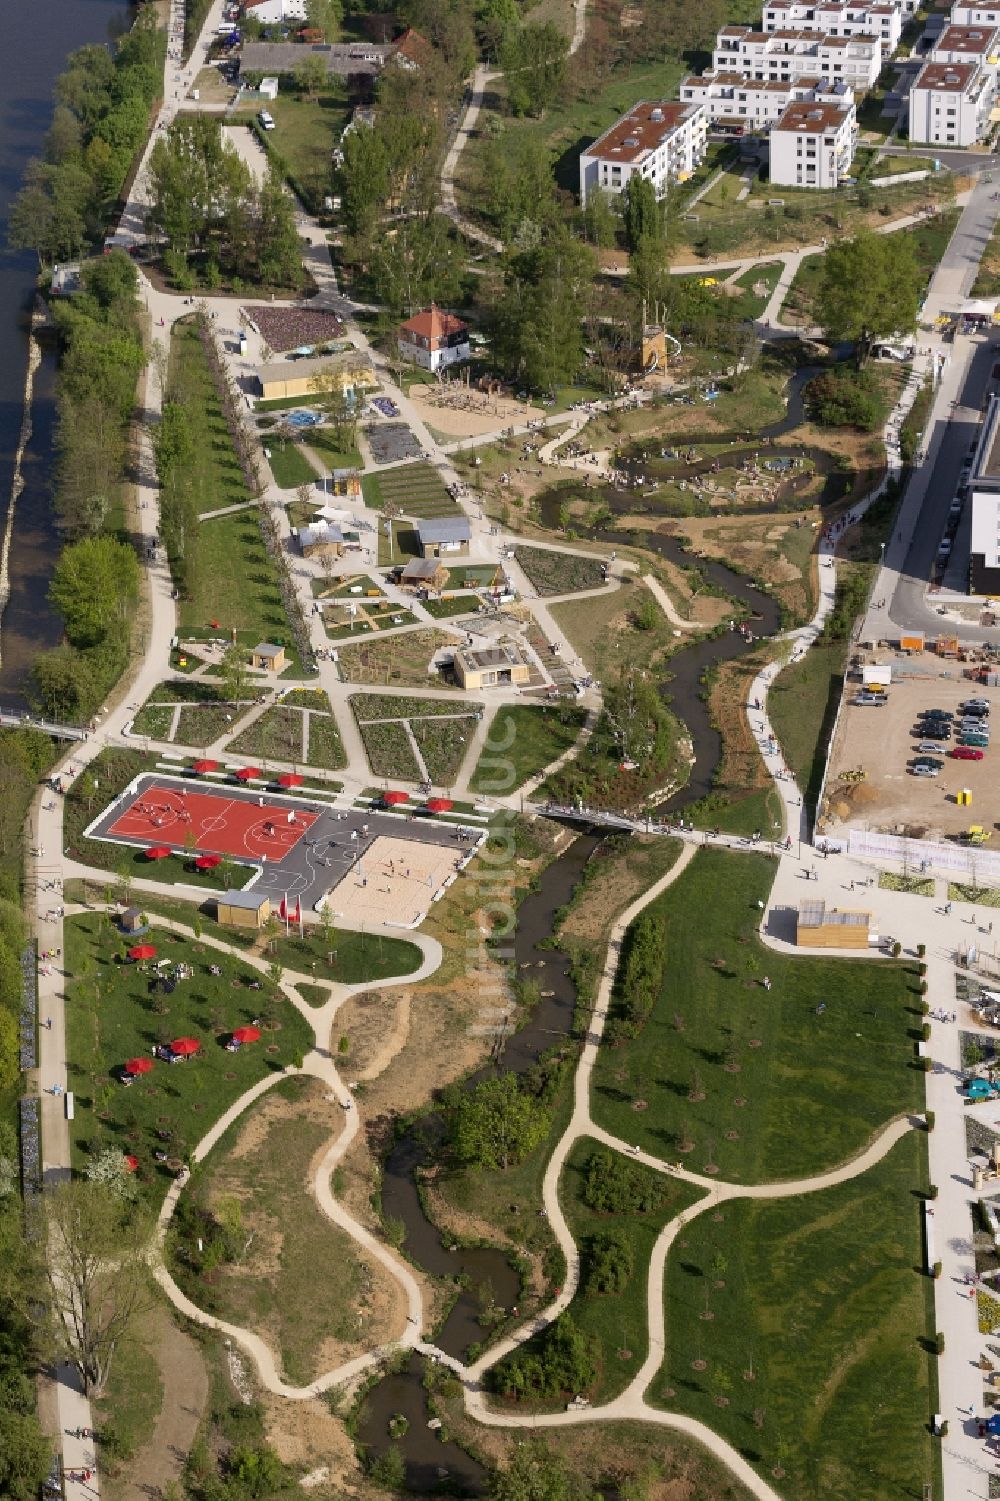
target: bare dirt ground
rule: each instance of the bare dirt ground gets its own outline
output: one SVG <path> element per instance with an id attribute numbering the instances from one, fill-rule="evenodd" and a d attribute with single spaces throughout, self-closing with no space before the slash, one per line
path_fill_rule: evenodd
<path id="1" fill-rule="evenodd" d="M 352 1079 L 368 1083 L 379 1076 L 405 1044 L 409 1032 L 412 994 L 409 989 L 378 989 L 351 997 L 339 1010 L 335 1021 L 333 1045 L 337 1052 L 340 1037 L 347 1037 L 349 1049 L 341 1065 Z"/>
<path id="2" fill-rule="evenodd" d="M 408 393 L 423 420 L 438 431 L 456 438 L 476 436 L 497 431 L 505 426 L 539 420 L 547 415 L 545 409 L 507 398 L 488 398 L 484 394 L 473 392 L 463 396 L 456 394 L 450 399 L 443 397 L 436 386 L 414 384 Z M 459 404 L 467 399 L 470 405 Z"/>
<path id="3" fill-rule="evenodd" d="M 282 1462 L 294 1467 L 304 1466 L 309 1474 L 319 1472 L 316 1485 L 310 1485 L 305 1494 L 344 1497 L 344 1486 L 352 1487 L 360 1478 L 359 1466 L 354 1446 L 341 1421 L 332 1411 L 324 1397 L 294 1403 L 262 1392 L 260 1398 L 264 1407 L 267 1439 Z"/>
<path id="4" fill-rule="evenodd" d="M 209 1386 L 206 1367 L 197 1342 L 181 1331 L 164 1305 L 159 1302 L 153 1305 L 147 1319 L 146 1334 L 159 1367 L 163 1390 L 163 1401 L 149 1437 L 128 1467 L 132 1478 L 122 1491 L 123 1501 L 159 1501 L 169 1485 L 177 1485 L 198 1430 L 207 1399 Z"/>
<path id="5" fill-rule="evenodd" d="M 858 682 L 848 682 L 841 717 L 833 745 L 821 829 L 830 834 L 851 826 L 934 838 L 957 834 L 974 822 L 991 828 L 1000 815 L 1000 799 L 995 762 L 996 750 L 988 748 L 982 762 L 954 760 L 947 753 L 952 742 L 943 742 L 934 755 L 944 763 L 937 779 L 918 778 L 908 773 L 907 765 L 915 757 L 917 737 L 912 733 L 919 710 L 929 708 L 955 711 L 961 699 L 980 695 L 1000 706 L 1000 690 L 980 687 L 963 678 L 959 664 L 924 654 L 908 664 L 913 675 L 893 682 L 886 707 L 864 707 L 851 704 Z M 967 787 L 972 793 L 971 807 L 957 806 L 954 793 Z M 878 659 L 903 663 L 894 653 L 881 652 Z M 860 770 L 866 774 L 863 781 L 851 781 L 851 774 Z"/>

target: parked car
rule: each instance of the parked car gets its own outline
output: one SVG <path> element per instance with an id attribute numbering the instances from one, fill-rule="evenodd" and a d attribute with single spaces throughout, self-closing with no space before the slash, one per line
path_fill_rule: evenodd
<path id="1" fill-rule="evenodd" d="M 990 712 L 990 706 L 985 700 L 969 700 L 960 706 L 961 713 L 965 716 L 973 717 L 979 719 L 988 717 Z"/>
<path id="2" fill-rule="evenodd" d="M 940 543 L 938 549 L 938 558 L 946 558 L 949 556 L 953 546 L 953 541 L 949 538 L 945 536 Z"/>
<path id="3" fill-rule="evenodd" d="M 917 753 L 935 753 L 941 750 L 941 744 L 935 740 L 921 740 L 916 747 Z"/>
<path id="4" fill-rule="evenodd" d="M 869 706 L 884 705 L 887 701 L 886 695 L 860 692 L 855 697 L 853 701 L 855 705 Z"/>
<path id="5" fill-rule="evenodd" d="M 951 722 L 955 717 L 954 712 L 937 709 L 927 709 L 920 712 L 919 718 L 927 720 L 936 720 L 944 722 Z"/>
<path id="6" fill-rule="evenodd" d="M 975 746 L 984 749 L 989 748 L 990 741 L 988 736 L 973 734 L 961 735 L 958 743 L 962 746 Z"/>
<path id="7" fill-rule="evenodd" d="M 258 120 L 262 128 L 267 131 L 275 129 L 275 122 L 273 117 L 268 110 L 261 110 L 258 115 Z"/>
<path id="8" fill-rule="evenodd" d="M 933 741 L 943 741 L 951 739 L 951 726 L 934 723 L 925 724 L 917 727 L 917 734 L 925 739 Z"/>
<path id="9" fill-rule="evenodd" d="M 948 752 L 953 759 L 978 761 L 984 759 L 984 750 L 979 748 L 972 747 L 964 745 L 957 745 Z"/>
<path id="10" fill-rule="evenodd" d="M 916 761 L 910 768 L 910 772 L 915 776 L 927 778 L 935 778 L 939 775 L 940 767 L 938 764 L 925 761 Z"/>

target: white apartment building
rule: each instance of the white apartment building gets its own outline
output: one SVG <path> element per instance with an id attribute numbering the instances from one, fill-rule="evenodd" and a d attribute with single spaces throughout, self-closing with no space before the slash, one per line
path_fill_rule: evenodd
<path id="1" fill-rule="evenodd" d="M 1000 27 L 1000 3 L 993 5 L 962 4 L 957 0 L 950 11 L 950 20 L 953 25 L 972 26 Z"/>
<path id="2" fill-rule="evenodd" d="M 637 174 L 651 181 L 658 199 L 663 198 L 672 182 L 682 181 L 689 177 L 706 153 L 708 115 L 701 105 L 688 102 L 661 102 L 641 101 L 622 117 L 579 157 L 580 199 L 585 205 L 588 192 L 596 188 L 606 193 L 618 195 L 624 192 L 631 177 Z"/>
<path id="3" fill-rule="evenodd" d="M 712 72 L 738 72 L 748 79 L 793 81 L 806 76 L 817 76 L 826 82 L 846 82 L 859 94 L 872 87 L 881 73 L 883 50 L 879 37 L 836 37 L 799 30 L 785 30 L 768 33 L 734 25 L 722 28 L 717 35 L 712 61 Z"/>
<path id="4" fill-rule="evenodd" d="M 967 147 L 984 138 L 990 127 L 990 116 L 996 94 L 996 75 L 977 63 L 948 63 L 933 57 L 920 70 L 908 96 L 908 128 L 910 141 L 944 147 Z"/>
<path id="5" fill-rule="evenodd" d="M 1000 65 L 1000 26 L 961 25 L 952 23 L 945 28 L 932 49 L 929 60 L 951 64 L 978 64 L 985 71 L 995 76 Z"/>
<path id="6" fill-rule="evenodd" d="M 776 80 L 751 80 L 738 73 L 707 73 L 687 77 L 680 83 L 679 94 L 682 102 L 698 103 L 704 107 L 711 129 L 737 136 L 747 132 L 767 132 L 791 103 L 801 100 L 849 105 L 854 104 L 854 93 L 849 84 L 832 84 L 815 77 L 803 77 L 791 82 Z"/>
<path id="7" fill-rule="evenodd" d="M 849 176 L 858 134 L 854 104 L 846 106 L 797 100 L 789 105 L 771 131 L 769 177 L 773 185 L 835 190 Z"/>
<path id="8" fill-rule="evenodd" d="M 305 0 L 246 0 L 245 7 L 246 15 L 255 19 L 263 25 L 275 25 L 290 21 L 305 21 L 307 17 Z"/>
<path id="9" fill-rule="evenodd" d="M 762 29 L 768 33 L 784 30 L 810 31 L 836 37 L 879 36 L 886 57 L 894 52 L 899 45 L 903 22 L 902 12 L 897 4 L 852 4 L 837 0 L 816 4 L 805 3 L 801 0 L 766 0 L 762 14 Z"/>

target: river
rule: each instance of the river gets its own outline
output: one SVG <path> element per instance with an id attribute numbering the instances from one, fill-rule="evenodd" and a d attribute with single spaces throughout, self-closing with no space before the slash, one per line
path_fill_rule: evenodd
<path id="1" fill-rule="evenodd" d="M 15 459 L 23 418 L 30 313 L 37 265 L 34 253 L 15 253 L 7 248 L 7 216 L 29 158 L 40 155 L 51 117 L 54 82 L 70 52 L 86 43 L 106 43 L 127 20 L 128 10 L 119 0 L 4 0 L 5 34 L 10 50 L 0 102 L 0 536 L 6 527 Z M 28 672 L 36 653 L 59 642 L 61 626 L 46 606 L 46 593 L 59 543 L 51 505 L 54 358 L 46 352 L 36 376 L 32 408 L 33 430 L 23 466 L 25 487 L 17 503 L 10 563 L 12 593 L 0 629 L 0 704 L 19 704 Z"/>

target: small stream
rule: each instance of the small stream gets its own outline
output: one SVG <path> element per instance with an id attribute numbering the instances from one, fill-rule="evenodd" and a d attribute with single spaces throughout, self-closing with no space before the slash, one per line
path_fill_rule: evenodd
<path id="1" fill-rule="evenodd" d="M 433 1114 L 416 1123 L 393 1146 L 384 1164 L 382 1199 L 384 1213 L 405 1225 L 404 1251 L 417 1265 L 435 1276 L 455 1279 L 458 1295 L 434 1341 L 446 1353 L 460 1358 L 487 1333 L 478 1315 L 489 1301 L 509 1310 L 520 1297 L 520 1276 L 503 1251 L 489 1247 L 453 1247 L 425 1214 L 417 1184 L 420 1168 L 432 1160 L 445 1128 L 441 1116 Z M 538 887 L 520 905 L 514 940 L 515 963 L 552 994 L 541 999 L 522 1029 L 508 1039 L 501 1060 L 502 1069 L 524 1072 L 558 1041 L 570 1036 L 576 991 L 566 972 L 566 955 L 538 945 L 551 936 L 556 911 L 568 901 L 601 837 L 585 832 L 541 874 Z M 390 1446 L 389 1421 L 397 1412 L 408 1418 L 408 1431 L 396 1441 L 406 1461 L 406 1491 L 421 1494 L 441 1491 L 476 1496 L 486 1493 L 486 1471 L 453 1443 L 440 1441 L 427 1426 L 428 1410 L 422 1384 L 423 1360 L 414 1355 L 402 1371 L 385 1378 L 367 1394 L 358 1438 L 376 1455 Z M 677 812 L 710 792 L 721 753 L 720 736 L 710 723 L 707 705 L 700 696 L 705 670 L 751 651 L 754 647 L 735 629 L 680 649 L 670 660 L 670 675 L 660 690 L 690 732 L 694 759 L 688 783 L 661 806 Z M 754 638 L 772 636 L 780 627 L 780 612 L 775 600 L 721 562 L 696 557 L 674 537 L 643 532 L 641 545 L 683 568 L 695 562 L 709 584 L 743 605 Z M 802 387 L 813 372 L 808 371 L 791 381 L 786 417 L 756 437 L 778 437 L 802 421 Z M 622 532 L 595 529 L 588 536 L 613 547 L 622 543 Z M 469 1088 L 497 1070 L 491 1062 L 466 1081 Z"/>

